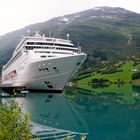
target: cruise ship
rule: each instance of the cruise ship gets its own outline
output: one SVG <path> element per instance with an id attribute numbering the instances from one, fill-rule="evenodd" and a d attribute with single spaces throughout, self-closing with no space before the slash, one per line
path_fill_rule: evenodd
<path id="1" fill-rule="evenodd" d="M 74 45 L 69 39 L 69 35 L 67 35 L 67 39 L 56 38 L 52 37 L 47 37 L 43 34 L 42 36 L 39 32 L 34 32 L 36 33 L 32 36 L 29 35 L 24 37 L 23 38 L 19 43 L 13 53 L 13 55 L 6 65 L 3 66 L 2 71 L 2 85 L 5 87 L 9 87 L 13 89 L 16 87 L 23 87 L 27 90 L 32 91 L 39 91 L 37 90 L 44 91 L 62 91 L 64 87 L 66 84 L 78 69 L 85 60 L 87 56 L 85 53 L 81 52 L 81 48 L 77 46 L 78 47 L 74 47 Z"/>

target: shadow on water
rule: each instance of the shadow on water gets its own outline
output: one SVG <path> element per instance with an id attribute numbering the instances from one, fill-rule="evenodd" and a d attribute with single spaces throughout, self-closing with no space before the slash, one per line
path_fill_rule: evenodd
<path id="1" fill-rule="evenodd" d="M 52 132 L 52 128 L 59 131 L 61 130 L 70 131 L 67 133 L 73 132 L 84 133 L 88 132 L 87 139 L 88 140 L 139 140 L 140 124 L 140 86 L 123 85 L 123 86 L 112 85 L 110 86 L 101 87 L 87 86 L 83 86 L 77 89 L 71 88 L 66 88 L 62 94 L 54 94 L 34 93 L 30 93 L 25 96 L 27 97 L 16 98 L 12 98 L 12 99 L 21 104 L 23 104 L 23 112 L 30 112 L 32 115 L 32 121 L 37 129 L 34 133 L 38 131 L 47 132 L 49 127 Z M 11 98 L 5 98 L 1 98 L 2 102 L 7 101 Z M 47 128 L 43 127 L 47 126 Z"/>

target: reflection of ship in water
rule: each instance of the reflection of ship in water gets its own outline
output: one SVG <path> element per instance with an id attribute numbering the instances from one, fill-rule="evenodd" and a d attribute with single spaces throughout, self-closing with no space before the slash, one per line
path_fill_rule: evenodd
<path id="1" fill-rule="evenodd" d="M 33 135 L 38 137 L 42 139 L 62 139 L 67 136 L 71 137 L 75 137 L 75 138 L 86 134 L 88 130 L 88 128 L 86 124 L 79 114 L 75 109 L 71 103 L 62 95 L 58 94 L 48 94 L 40 93 L 38 94 L 34 93 L 30 93 L 24 98 L 16 98 L 16 102 L 22 103 L 23 105 L 23 111 L 26 112 L 30 112 L 32 117 L 31 120 L 33 124 L 33 128 L 32 131 Z"/>
<path id="2" fill-rule="evenodd" d="M 68 137 L 69 139 L 73 138 L 80 139 L 78 138 L 83 136 L 86 137 L 86 133 L 80 133 L 67 130 L 54 128 L 52 127 L 48 127 L 46 126 L 33 123 L 32 122 L 33 127 L 31 131 L 33 135 L 33 137 L 36 137 L 41 139 L 42 140 L 60 140 L 65 138 Z"/>

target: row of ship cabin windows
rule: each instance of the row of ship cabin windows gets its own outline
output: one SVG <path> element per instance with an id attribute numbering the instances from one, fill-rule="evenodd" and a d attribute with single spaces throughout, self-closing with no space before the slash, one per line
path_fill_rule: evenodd
<path id="1" fill-rule="evenodd" d="M 26 46 L 24 47 L 28 50 L 39 49 L 51 49 L 64 50 L 69 51 L 78 52 L 78 49 L 71 49 L 67 48 L 53 47 L 48 47 L 34 46 Z"/>
<path id="2" fill-rule="evenodd" d="M 63 44 L 55 43 L 51 43 L 37 42 L 27 42 L 27 45 L 48 45 L 59 46 L 72 47 L 74 46 L 71 44 Z"/>

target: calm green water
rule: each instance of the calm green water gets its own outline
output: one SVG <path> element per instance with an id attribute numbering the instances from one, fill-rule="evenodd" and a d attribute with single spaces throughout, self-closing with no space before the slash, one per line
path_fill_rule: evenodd
<path id="1" fill-rule="evenodd" d="M 87 87 L 83 87 L 80 89 L 66 88 L 63 94 L 36 93 L 30 93 L 25 96 L 27 97 L 1 98 L 1 102 L 6 102 L 10 100 L 14 100 L 20 104 L 23 104 L 23 112 L 30 112 L 32 115 L 32 122 L 37 123 L 35 124 L 66 130 L 77 132 L 84 133 L 88 132 L 87 139 L 90 140 L 140 140 L 140 87 L 127 85 L 121 86 L 112 85 L 107 87 Z"/>

